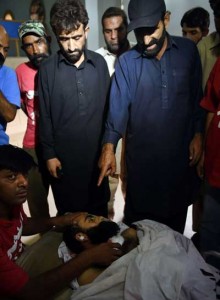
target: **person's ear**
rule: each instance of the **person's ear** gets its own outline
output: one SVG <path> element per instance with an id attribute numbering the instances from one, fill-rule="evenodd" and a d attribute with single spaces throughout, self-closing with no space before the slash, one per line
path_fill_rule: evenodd
<path id="1" fill-rule="evenodd" d="M 85 28 L 85 32 L 86 40 L 88 37 L 88 33 L 90 29 L 88 26 Z"/>
<path id="2" fill-rule="evenodd" d="M 164 17 L 164 23 L 166 30 L 167 28 L 168 27 L 170 22 L 170 18 L 171 12 L 170 11 L 166 11 Z"/>
<path id="3" fill-rule="evenodd" d="M 75 237 L 77 241 L 83 242 L 88 241 L 88 236 L 84 233 L 80 232 L 76 234 Z"/>

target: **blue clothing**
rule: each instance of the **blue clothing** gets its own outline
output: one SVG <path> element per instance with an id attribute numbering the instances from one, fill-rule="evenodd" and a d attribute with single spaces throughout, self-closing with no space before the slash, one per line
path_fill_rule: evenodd
<path id="1" fill-rule="evenodd" d="M 110 98 L 110 109 L 106 124 L 106 129 L 103 142 L 116 145 L 118 140 L 126 134 L 127 191 L 125 205 L 125 214 L 127 206 L 134 213 L 150 214 L 164 217 L 168 217 L 182 211 L 188 206 L 193 184 L 191 180 L 194 176 L 194 168 L 189 168 L 189 145 L 195 133 L 203 132 L 204 120 L 204 113 L 198 105 L 202 96 L 202 76 L 200 60 L 196 46 L 189 40 L 179 37 L 168 37 L 168 46 L 160 60 L 153 58 L 149 59 L 142 56 L 139 51 L 137 46 L 119 57 L 112 83 Z"/>
<path id="2" fill-rule="evenodd" d="M 17 80 L 16 74 L 14 70 L 8 67 L 3 65 L 0 69 L 0 90 L 4 96 L 9 102 L 13 104 L 19 108 L 20 106 L 20 93 Z M 0 115 L 0 145 L 7 144 L 8 144 L 9 140 L 9 136 L 5 133 L 6 129 L 7 123 Z"/>

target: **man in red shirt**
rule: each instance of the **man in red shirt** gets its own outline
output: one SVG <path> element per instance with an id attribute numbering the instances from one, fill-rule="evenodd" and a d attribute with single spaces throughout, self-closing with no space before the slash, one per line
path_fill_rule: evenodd
<path id="1" fill-rule="evenodd" d="M 39 136 L 38 132 L 39 118 L 39 109 L 38 86 L 37 82 L 38 80 L 38 71 L 40 64 L 50 55 L 50 38 L 47 34 L 44 25 L 38 21 L 30 20 L 21 24 L 18 31 L 20 40 L 22 44 L 22 48 L 30 61 L 21 64 L 16 68 L 16 72 L 21 95 L 21 106 L 27 117 L 27 126 L 23 141 L 23 149 L 30 154 L 38 165 L 38 168 L 32 169 L 29 174 L 28 206 L 32 217 L 49 217 L 49 208 L 47 200 L 49 189 L 49 174 L 46 167 L 45 162 L 42 157 L 41 148 L 39 144 Z"/>
<path id="2" fill-rule="evenodd" d="M 206 188 L 204 202 L 204 208 L 200 231 L 200 244 L 201 250 L 204 254 L 208 251 L 220 252 L 220 223 L 219 219 L 220 215 L 220 90 L 219 86 L 220 78 L 220 57 L 216 63 L 210 75 L 206 86 L 205 95 L 201 102 L 201 106 L 208 111 L 206 123 L 206 131 L 204 153 L 199 165 L 199 173 L 202 178 L 203 176 L 203 169 L 201 168 L 204 164 L 204 175 L 206 183 Z M 216 267 L 220 268 L 220 260 L 216 257 L 212 262 Z"/>
<path id="3" fill-rule="evenodd" d="M 121 254 L 120 245 L 113 243 L 104 243 L 92 249 L 86 250 L 73 259 L 63 265 L 61 260 L 58 257 L 58 247 L 62 239 L 62 234 L 53 231 L 57 228 L 62 229 L 64 226 L 73 224 L 78 213 L 61 216 L 57 217 L 36 219 L 27 217 L 23 210 L 22 204 L 26 201 L 28 188 L 28 183 L 27 176 L 28 172 L 34 164 L 32 157 L 23 150 L 11 145 L 4 145 L 0 147 L 0 298 L 8 297 L 12 297 L 16 299 L 52 299 L 56 299 L 56 293 L 67 287 L 69 282 L 74 278 L 79 276 L 83 271 L 94 264 L 103 265 L 108 265 L 118 258 Z M 21 239 L 21 235 L 30 235 L 38 233 L 42 233 L 49 230 L 50 232 L 44 234 L 42 238 L 28 249 L 24 248 Z M 64 289 L 63 293 L 71 292 L 70 289 Z"/>

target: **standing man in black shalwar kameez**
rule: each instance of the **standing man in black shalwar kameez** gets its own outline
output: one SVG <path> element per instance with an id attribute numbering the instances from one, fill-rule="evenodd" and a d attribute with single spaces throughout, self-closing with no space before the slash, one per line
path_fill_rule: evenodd
<path id="1" fill-rule="evenodd" d="M 52 189 L 58 214 L 63 214 L 70 211 L 87 211 L 95 214 L 107 216 L 107 203 L 109 199 L 109 185 L 106 177 L 101 187 L 97 187 L 98 173 L 98 158 L 100 154 L 101 144 L 100 144 L 103 131 L 103 122 L 105 118 L 106 102 L 110 81 L 107 65 L 102 56 L 85 48 L 86 41 L 89 30 L 87 12 L 79 0 L 57 0 L 52 8 L 50 15 L 50 22 L 57 39 L 60 49 L 57 53 L 49 58 L 40 68 L 39 77 L 40 119 L 40 138 L 43 148 L 44 157 L 47 163 L 48 170 L 53 178 L 52 183 Z"/>

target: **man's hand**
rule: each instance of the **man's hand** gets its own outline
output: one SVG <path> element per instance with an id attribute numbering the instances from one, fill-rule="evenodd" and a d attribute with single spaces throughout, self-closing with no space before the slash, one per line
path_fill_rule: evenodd
<path id="1" fill-rule="evenodd" d="M 104 177 L 109 175 L 113 176 L 116 170 L 116 162 L 114 150 L 114 145 L 109 143 L 103 146 L 101 155 L 98 163 L 100 170 L 101 168 L 100 174 L 97 185 L 100 186 Z"/>
<path id="2" fill-rule="evenodd" d="M 57 172 L 57 168 L 62 169 L 62 166 L 60 161 L 56 158 L 52 158 L 52 159 L 47 160 L 47 166 L 49 173 L 50 171 L 51 176 L 56 177 L 54 178 L 59 178 Z"/>
<path id="3" fill-rule="evenodd" d="M 88 252 L 88 255 L 92 261 L 93 266 L 95 264 L 103 266 L 107 266 L 109 265 L 116 260 L 122 255 L 121 245 L 117 243 L 107 242 L 108 243 L 103 243 L 99 245 L 84 251 L 84 253 Z"/>
<path id="4" fill-rule="evenodd" d="M 199 160 L 201 156 L 202 152 L 202 134 L 198 133 L 196 134 L 195 134 L 190 144 L 189 148 L 189 152 L 190 166 L 192 166 L 196 164 Z"/>
<path id="5" fill-rule="evenodd" d="M 57 231 L 62 231 L 63 227 L 70 225 L 72 225 L 76 224 L 76 223 L 75 219 L 83 212 L 77 212 L 73 213 L 69 212 L 71 213 L 67 213 L 64 215 L 51 218 L 50 219 L 52 226 L 55 226 L 54 230 Z"/>

